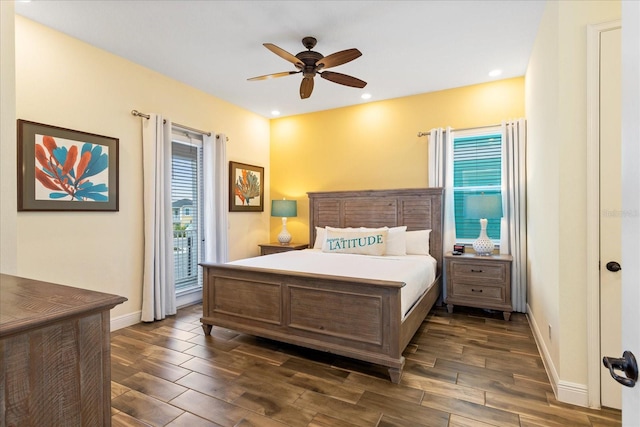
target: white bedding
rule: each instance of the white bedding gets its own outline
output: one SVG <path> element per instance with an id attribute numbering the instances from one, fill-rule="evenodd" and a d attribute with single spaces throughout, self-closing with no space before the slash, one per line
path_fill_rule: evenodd
<path id="1" fill-rule="evenodd" d="M 298 251 L 291 251 L 229 262 L 228 264 L 242 266 L 272 269 L 307 273 L 401 282 L 405 284 L 401 290 L 401 308 L 404 317 L 421 295 L 428 290 L 435 278 L 437 263 L 435 259 L 428 255 L 378 256 L 351 254 L 344 254 L 326 253 L 319 249 L 307 249 Z"/>

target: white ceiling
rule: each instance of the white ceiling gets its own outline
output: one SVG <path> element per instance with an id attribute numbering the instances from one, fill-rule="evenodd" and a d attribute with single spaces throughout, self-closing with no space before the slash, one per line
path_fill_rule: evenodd
<path id="1" fill-rule="evenodd" d="M 447 1 L 196 1 L 143 0 L 80 1 L 34 0 L 29 2 L 16 2 L 16 13 L 154 70 L 265 117 L 271 117 L 271 110 L 279 110 L 283 116 L 329 109 L 362 103 L 361 93 L 370 93 L 374 101 L 418 94 L 491 81 L 488 72 L 497 68 L 504 70 L 501 79 L 524 75 L 545 4 L 545 0 Z M 369 83 L 363 90 L 340 85 L 316 77 L 314 93 L 306 100 L 299 99 L 300 74 L 274 79 L 248 82 L 248 78 L 283 71 L 296 71 L 293 65 L 263 47 L 261 43 L 270 42 L 294 55 L 304 49 L 300 40 L 309 34 L 319 40 L 314 50 L 326 56 L 340 50 L 356 48 L 362 52 L 362 57 L 330 70 L 354 76 Z"/>

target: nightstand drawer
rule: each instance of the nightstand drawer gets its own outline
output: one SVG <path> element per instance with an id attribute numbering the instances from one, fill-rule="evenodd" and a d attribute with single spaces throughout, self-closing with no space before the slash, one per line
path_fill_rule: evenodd
<path id="1" fill-rule="evenodd" d="M 481 300 L 505 303 L 504 287 L 479 285 L 475 284 L 457 283 L 452 290 L 452 297 L 469 298 L 473 298 L 478 304 Z"/>
<path id="2" fill-rule="evenodd" d="M 461 263 L 455 261 L 451 263 L 451 268 L 452 278 L 457 280 L 466 279 L 477 281 L 505 282 L 506 277 L 506 272 L 507 266 L 503 263 L 477 263 L 465 262 Z"/>

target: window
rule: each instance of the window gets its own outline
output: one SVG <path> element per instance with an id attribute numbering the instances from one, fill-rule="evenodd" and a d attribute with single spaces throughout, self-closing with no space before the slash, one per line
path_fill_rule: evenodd
<path id="1" fill-rule="evenodd" d="M 179 296 L 201 288 L 202 280 L 202 268 L 198 265 L 202 258 L 203 251 L 202 224 L 203 213 L 202 164 L 202 140 L 193 137 L 174 134 L 172 144 L 172 193 L 174 260 L 176 295 Z"/>
<path id="2" fill-rule="evenodd" d="M 453 153 L 454 171 L 454 194 L 456 237 L 460 243 L 472 243 L 480 235 L 480 224 L 478 219 L 466 218 L 464 211 L 466 197 L 470 195 L 490 194 L 501 194 L 501 149 L 502 143 L 500 129 L 492 128 L 483 132 L 478 130 L 462 134 L 454 135 Z M 488 237 L 495 241 L 500 241 L 500 221 L 496 219 L 489 219 L 487 229 Z"/>

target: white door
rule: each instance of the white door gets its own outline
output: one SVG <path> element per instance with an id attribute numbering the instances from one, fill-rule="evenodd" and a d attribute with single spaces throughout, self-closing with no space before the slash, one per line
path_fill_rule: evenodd
<path id="1" fill-rule="evenodd" d="M 622 317 L 623 321 L 622 336 L 623 348 L 640 357 L 640 253 L 637 246 L 640 241 L 640 2 L 626 0 L 622 5 L 623 26 L 622 37 L 622 78 L 624 90 L 622 97 L 622 177 L 622 205 L 624 214 L 622 222 L 622 245 L 623 251 L 622 258 L 625 274 L 622 286 Z M 623 426 L 640 426 L 640 383 L 633 388 L 623 387 L 622 422 Z"/>
<path id="2" fill-rule="evenodd" d="M 621 29 L 600 32 L 600 214 L 600 288 L 601 356 L 619 357 L 622 353 L 621 322 L 622 274 L 624 270 L 620 270 L 621 258 L 622 191 L 621 186 L 621 47 Z M 612 379 L 608 369 L 601 366 L 601 405 L 621 410 L 621 386 Z"/>

